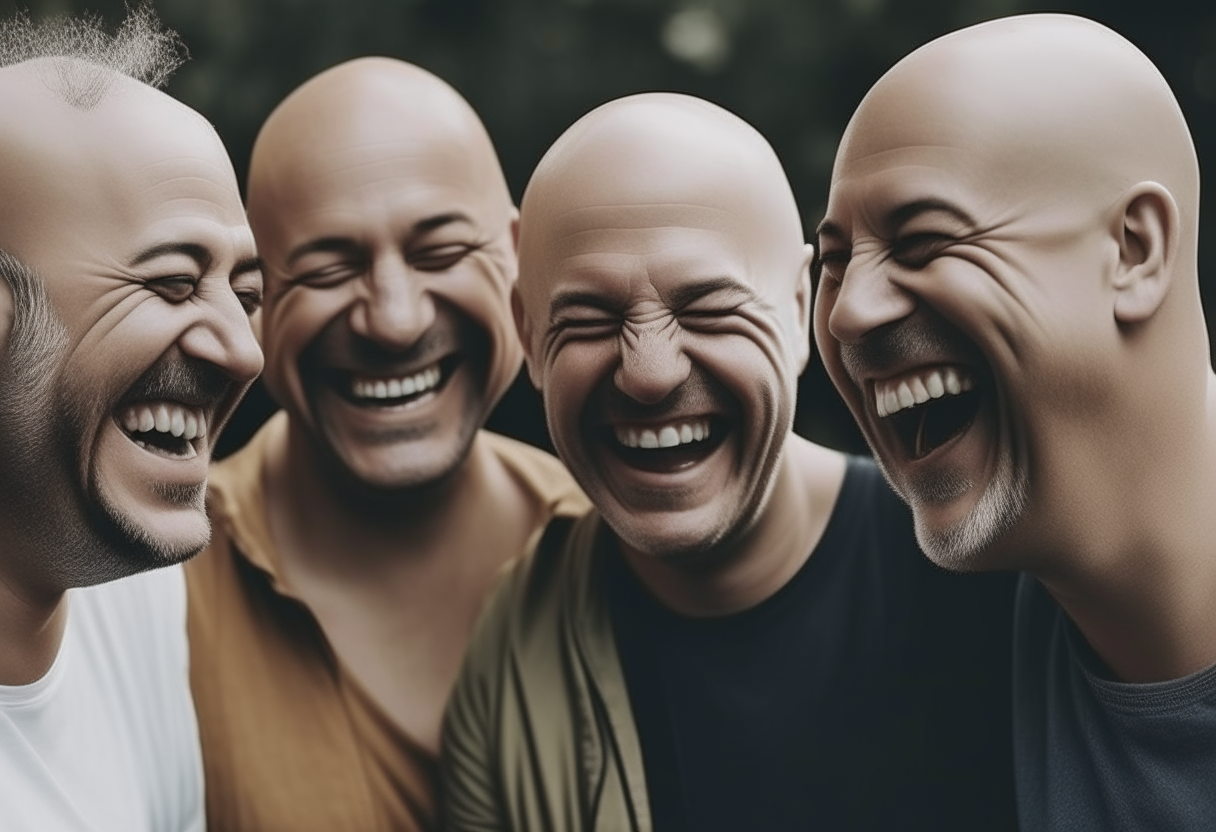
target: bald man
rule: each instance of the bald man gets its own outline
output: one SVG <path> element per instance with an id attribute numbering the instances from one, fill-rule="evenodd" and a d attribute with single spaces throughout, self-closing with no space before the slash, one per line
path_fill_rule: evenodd
<path id="1" fill-rule="evenodd" d="M 146 7 L 132 13 L 115 37 L 88 21 L 63 19 L 41 26 L 21 16 L 0 26 L 0 54 L 15 61 L 0 72 L 0 206 L 0 828 L 7 830 L 94 830 L 98 832 L 201 832 L 204 822 L 199 744 L 187 680 L 185 588 L 179 563 L 206 545 L 209 531 L 203 500 L 214 437 L 263 363 L 247 317 L 261 301 L 262 280 L 231 165 L 216 132 L 200 115 L 155 89 L 180 62 L 181 44 Z"/>
<path id="2" fill-rule="evenodd" d="M 585 512 L 585 500 L 557 459 L 480 428 L 518 371 L 522 359 L 507 300 L 516 275 L 513 229 L 517 216 L 488 135 L 467 103 L 448 85 L 414 65 L 373 57 L 339 65 L 306 82 L 275 109 L 257 137 L 250 168 L 248 211 L 267 274 L 268 299 L 259 326 L 267 359 L 266 384 L 283 408 L 240 453 L 215 468 L 210 496 L 215 541 L 188 571 L 193 684 L 201 723 L 210 824 L 222 830 L 414 830 L 435 828 L 434 773 L 441 715 L 481 602 L 504 564 L 531 550 L 549 519 Z"/>
<path id="3" fill-rule="evenodd" d="M 916 549 L 909 516 L 871 462 L 819 447 L 791 433 L 797 377 L 810 358 L 810 254 L 789 185 L 774 152 L 752 127 L 707 101 L 672 94 L 647 94 L 610 102 L 576 122 L 546 154 L 529 183 L 522 206 L 517 317 L 531 379 L 542 391 L 555 447 L 598 510 L 579 521 L 554 524 L 531 562 L 510 574 L 486 610 L 449 708 L 444 747 L 446 811 L 453 830 L 777 830 L 805 828 L 895 830 L 1011 828 L 1013 824 L 1008 679 L 1012 579 L 951 576 L 927 563 Z"/>
<path id="4" fill-rule="evenodd" d="M 1198 173 L 1195 152 L 1180 109 L 1159 71 L 1126 40 L 1093 22 L 1063 15 L 1014 17 L 966 29 L 931 43 L 899 62 L 866 96 L 846 131 L 836 162 L 828 211 L 820 233 L 822 276 L 815 321 L 826 364 L 894 486 L 913 507 L 920 541 L 931 558 L 952 570 L 1023 569 L 1016 619 L 1015 717 L 1019 815 L 1024 828 L 1080 830 L 1209 829 L 1216 825 L 1216 794 L 1209 775 L 1216 763 L 1216 532 L 1216 393 L 1197 281 Z"/>

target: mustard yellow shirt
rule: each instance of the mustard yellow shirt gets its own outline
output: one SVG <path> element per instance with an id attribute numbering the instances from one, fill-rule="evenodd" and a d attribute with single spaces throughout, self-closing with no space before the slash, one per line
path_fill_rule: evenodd
<path id="1" fill-rule="evenodd" d="M 208 827 L 226 832 L 340 832 L 409 832 L 435 829 L 437 761 L 392 721 L 342 666 L 309 609 L 283 586 L 268 523 L 262 474 L 271 435 L 287 429 L 286 414 L 278 413 L 240 452 L 212 467 L 207 501 L 214 532 L 209 547 L 186 566 L 191 678 L 203 748 Z M 551 518 L 582 515 L 589 505 L 558 460 L 534 447 L 484 431 L 483 439 L 524 488 L 547 510 L 521 556 L 532 550 Z"/>

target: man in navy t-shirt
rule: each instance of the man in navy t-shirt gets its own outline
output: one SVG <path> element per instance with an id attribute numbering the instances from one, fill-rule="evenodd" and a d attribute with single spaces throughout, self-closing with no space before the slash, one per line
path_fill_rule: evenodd
<path id="1" fill-rule="evenodd" d="M 846 131 L 835 165 L 827 215 L 819 230 L 821 275 L 815 325 L 826 364 L 895 488 L 913 509 L 919 542 L 931 559 L 953 570 L 1024 569 L 1015 618 L 1014 715 L 1019 819 L 1028 830 L 1216 829 L 1216 566 L 1216 377 L 1212 373 L 1197 278 L 1198 168 L 1190 133 L 1168 85 L 1148 59 L 1122 37 L 1091 21 L 1062 15 L 1032 15 L 985 23 L 936 40 L 899 62 L 866 96 Z"/>

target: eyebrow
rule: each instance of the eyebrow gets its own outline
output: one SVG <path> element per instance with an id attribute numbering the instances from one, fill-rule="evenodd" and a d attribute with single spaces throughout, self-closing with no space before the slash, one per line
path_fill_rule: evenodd
<path id="1" fill-rule="evenodd" d="M 924 198 L 901 205 L 890 212 L 885 219 L 885 223 L 889 229 L 893 230 L 901 227 L 922 214 L 936 212 L 941 212 L 951 215 L 966 225 L 975 226 L 975 221 L 966 211 L 947 201 L 935 198 Z M 815 233 L 816 237 L 827 236 L 842 240 L 847 238 L 839 224 L 825 218 L 818 226 Z"/>
<path id="2" fill-rule="evenodd" d="M 351 237 L 329 236 L 308 241 L 298 246 L 289 253 L 286 263 L 289 267 L 306 255 L 318 252 L 349 252 L 357 249 L 360 245 Z M 462 222 L 473 225 L 472 219 L 461 211 L 440 214 L 420 220 L 411 227 L 410 235 L 422 234 L 453 223 Z"/>
<path id="3" fill-rule="evenodd" d="M 674 309 L 678 310 L 699 299 L 721 292 L 734 292 L 744 295 L 747 301 L 754 301 L 758 297 L 752 288 L 731 277 L 722 276 L 699 281 L 676 289 L 668 293 L 667 302 Z"/>
<path id="4" fill-rule="evenodd" d="M 730 277 L 722 276 L 695 282 L 689 285 L 674 289 L 667 294 L 665 299 L 668 306 L 673 309 L 678 310 L 697 300 L 719 292 L 734 292 L 745 296 L 746 301 L 755 301 L 758 295 L 751 288 Z M 597 294 L 580 290 L 567 290 L 557 292 L 550 304 L 550 322 L 554 322 L 560 313 L 570 308 L 579 306 L 588 307 L 614 313 L 619 311 L 616 305 Z"/>
<path id="5" fill-rule="evenodd" d="M 892 230 L 897 229 L 924 213 L 942 212 L 950 215 L 967 225 L 975 226 L 975 220 L 966 212 L 952 203 L 936 198 L 927 198 L 910 202 L 900 206 L 890 212 L 886 219 L 889 226 Z"/>
<path id="6" fill-rule="evenodd" d="M 138 266 L 162 256 L 178 254 L 184 255 L 194 260 L 200 267 L 204 267 L 211 259 L 210 253 L 206 247 L 197 243 L 181 242 L 168 242 L 154 245 L 136 255 L 129 265 Z"/>
<path id="7" fill-rule="evenodd" d="M 607 312 L 614 313 L 618 311 L 616 307 L 599 295 L 589 292 L 578 290 L 565 290 L 557 293 L 550 303 L 549 318 L 551 323 L 555 322 L 559 314 L 570 308 L 582 306 L 594 308 Z"/>
<path id="8" fill-rule="evenodd" d="M 255 271 L 260 272 L 264 272 L 264 262 L 258 257 L 249 257 L 241 260 L 235 265 L 230 274 L 231 277 Z"/>

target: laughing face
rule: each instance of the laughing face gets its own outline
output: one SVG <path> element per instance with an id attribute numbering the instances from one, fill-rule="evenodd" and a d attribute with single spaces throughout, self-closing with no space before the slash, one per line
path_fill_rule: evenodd
<path id="1" fill-rule="evenodd" d="M 799 273 L 807 262 L 795 209 L 777 162 L 760 138 L 727 115 L 704 104 L 660 97 L 640 97 L 590 117 L 582 146 L 578 124 L 551 155 L 557 159 L 530 184 L 521 222 L 521 323 L 532 380 L 543 390 L 549 427 L 559 454 L 624 545 L 649 557 L 701 557 L 749 530 L 762 512 L 791 422 L 796 379 L 806 359 L 806 319 L 800 315 Z"/>
<path id="2" fill-rule="evenodd" d="M 913 508 L 920 543 L 929 557 L 950 569 L 1021 566 L 1019 551 L 1034 550 L 1053 526 L 1052 512 L 1066 516 L 1068 468 L 1076 466 L 1075 450 L 1087 446 L 1125 382 L 1113 288 L 1119 255 L 1114 207 L 1125 184 L 1086 163 L 1084 148 L 1052 139 L 1063 115 L 1050 111 L 1034 89 L 993 96 L 1005 76 L 934 64 L 932 56 L 895 71 L 871 92 L 848 127 L 837 158 L 826 217 L 819 230 L 819 284 L 815 314 L 816 335 L 826 366 L 894 487 Z M 1037 522 L 1022 522 L 1033 511 Z"/>
<path id="3" fill-rule="evenodd" d="M 66 585 L 88 583 L 183 559 L 205 546 L 210 532 L 203 505 L 208 462 L 217 433 L 262 365 L 247 317 L 261 301 L 262 280 L 230 164 L 216 134 L 197 114 L 143 85 L 124 81 L 93 110 L 73 110 L 44 91 L 17 83 L 14 95 L 39 117 L 4 136 L 11 162 L 0 174 L 5 185 L 35 177 L 40 185 L 3 209 L 1 248 L 14 258 L 6 275 L 15 316 L 3 370 L 6 380 L 28 379 L 23 394 L 6 385 L 5 435 L 24 437 L 20 447 L 5 450 L 5 480 L 22 483 L 15 505 L 44 528 L 41 536 L 67 548 L 61 556 L 73 561 Z M 53 136 L 44 135 L 39 125 L 54 124 Z M 31 323 L 51 336 L 40 338 L 31 332 Z"/>
<path id="4" fill-rule="evenodd" d="M 262 326 L 267 358 L 267 383 L 323 457 L 355 481 L 379 491 L 411 489 L 440 482 L 458 466 L 497 399 L 518 371 L 520 352 L 510 327 L 509 292 L 516 273 L 511 228 L 514 211 L 487 138 L 466 104 L 439 80 L 398 62 L 376 59 L 351 62 L 319 76 L 289 98 L 263 128 L 251 167 L 250 213 L 268 269 L 268 297 Z"/>

